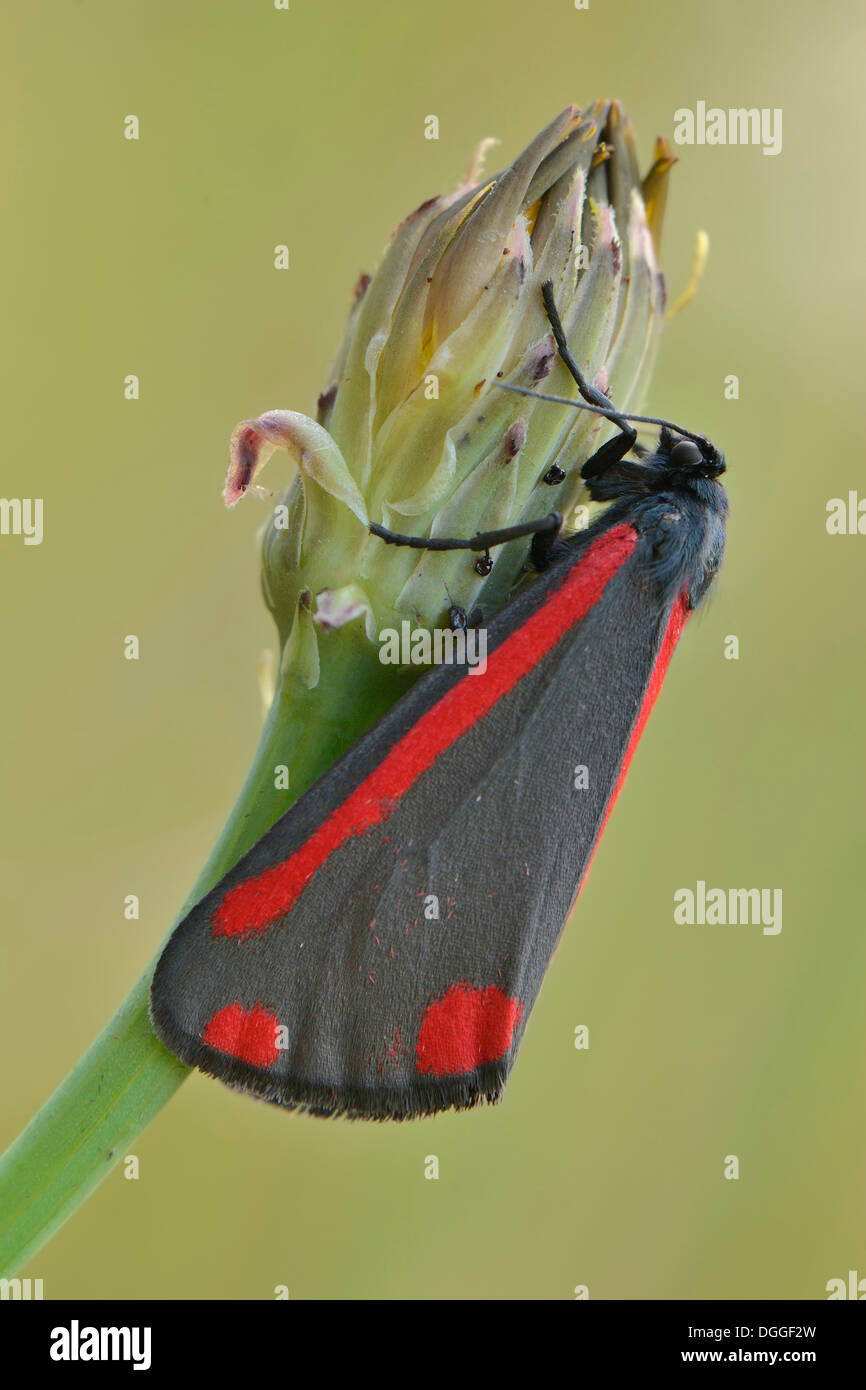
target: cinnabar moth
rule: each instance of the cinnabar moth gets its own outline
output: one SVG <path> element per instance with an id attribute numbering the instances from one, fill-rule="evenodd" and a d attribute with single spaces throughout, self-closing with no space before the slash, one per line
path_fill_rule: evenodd
<path id="1" fill-rule="evenodd" d="M 434 667 L 289 810 L 177 927 L 159 962 L 152 986 L 151 1015 L 158 1036 L 183 1062 L 273 1102 L 326 1115 L 399 1119 L 499 1099 L 543 977 L 689 613 L 703 597 L 722 559 L 727 503 L 718 481 L 725 460 L 705 438 L 651 417 L 626 417 L 584 380 L 566 345 L 549 284 L 543 294 L 558 347 L 587 404 L 620 428 L 581 469 L 592 498 L 611 504 L 585 531 L 557 540 L 558 516 L 466 540 L 425 541 L 370 528 L 388 542 L 479 551 L 531 532 L 538 576 L 521 587 L 487 627 L 487 673 L 471 680 L 467 666 Z M 629 419 L 661 425 L 655 451 L 638 450 Z M 439 918 L 427 919 L 422 906 L 432 898 L 440 904 Z M 589 784 L 576 790 L 574 768 L 587 767 Z"/>

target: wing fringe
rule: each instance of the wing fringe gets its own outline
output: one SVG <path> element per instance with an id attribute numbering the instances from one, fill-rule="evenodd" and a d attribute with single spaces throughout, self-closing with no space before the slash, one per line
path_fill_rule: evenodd
<path id="1" fill-rule="evenodd" d="M 500 1102 L 510 1068 L 504 1060 L 484 1064 L 470 1072 L 434 1078 L 420 1076 L 411 1086 L 366 1088 L 312 1083 L 296 1078 L 277 1078 L 243 1060 L 223 1054 L 177 1028 L 170 1016 L 158 1014 L 151 1007 L 151 1019 L 158 1037 L 171 1052 L 189 1066 L 218 1079 L 234 1089 L 287 1109 L 318 1116 L 380 1121 L 399 1121 L 426 1117 L 449 1110 L 459 1111 Z"/>

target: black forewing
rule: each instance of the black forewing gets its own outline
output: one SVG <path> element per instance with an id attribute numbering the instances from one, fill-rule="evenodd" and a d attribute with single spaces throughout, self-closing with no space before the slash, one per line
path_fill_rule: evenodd
<path id="1" fill-rule="evenodd" d="M 640 544 L 608 583 L 602 598 L 483 718 L 455 741 L 408 789 L 391 817 L 338 847 L 312 878 L 289 913 L 262 932 L 240 939 L 212 935 L 213 914 L 230 888 L 293 854 L 380 762 L 401 736 L 457 682 L 485 680 L 458 667 L 436 667 L 303 796 L 179 925 L 159 962 L 153 988 L 152 1016 L 159 1037 L 184 1061 L 280 1104 L 333 1113 L 396 1119 L 498 1097 L 602 824 L 662 641 L 669 613 L 648 582 L 647 548 Z M 506 1054 L 461 1073 L 440 1075 L 418 1070 L 417 1038 L 426 1012 L 456 986 L 483 991 L 493 988 L 519 1003 L 519 1018 Z M 204 1045 L 199 1035 L 216 1012 L 232 1003 L 271 1010 L 285 1030 L 284 1046 L 270 1066 L 257 1067 Z M 585 546 L 582 541 L 515 599 L 487 630 L 490 653 L 540 607 Z M 424 915 L 434 897 L 439 918 Z"/>

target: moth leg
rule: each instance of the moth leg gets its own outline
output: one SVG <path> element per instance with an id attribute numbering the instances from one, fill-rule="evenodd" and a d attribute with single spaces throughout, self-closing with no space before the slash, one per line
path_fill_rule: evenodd
<path id="1" fill-rule="evenodd" d="M 529 559 L 531 566 L 537 571 L 542 571 L 549 566 L 557 550 L 560 537 L 560 532 L 543 531 L 535 534 L 530 548 Z"/>
<path id="2" fill-rule="evenodd" d="M 620 462 L 635 445 L 637 438 L 637 432 L 624 416 L 620 415 L 608 397 L 586 380 L 568 345 L 563 326 L 554 299 L 552 282 L 548 280 L 541 286 L 545 308 L 561 359 L 576 383 L 581 395 L 586 402 L 602 410 L 612 422 L 616 424 L 621 433 L 605 443 L 581 467 L 581 476 L 586 480 L 597 478 Z"/>
<path id="3" fill-rule="evenodd" d="M 570 349 L 554 298 L 552 281 L 548 280 L 542 285 L 542 295 L 546 312 L 557 346 L 560 357 L 575 381 L 583 398 L 589 403 L 608 413 L 622 429 L 629 429 L 625 418 L 619 415 L 613 402 L 585 378 Z"/>
<path id="4" fill-rule="evenodd" d="M 545 517 L 498 530 L 480 533 L 471 538 L 413 537 L 393 532 L 377 523 L 369 523 L 369 532 L 389 544 L 433 551 L 445 551 L 463 549 L 486 552 L 492 547 L 530 535 L 536 537 L 546 535 L 554 539 L 562 527 L 562 516 L 557 512 L 551 512 Z"/>
<path id="5" fill-rule="evenodd" d="M 581 477 L 588 482 L 599 479 L 609 470 L 618 465 L 633 448 L 637 434 L 631 430 L 628 434 L 618 434 L 601 446 L 581 467 Z"/>

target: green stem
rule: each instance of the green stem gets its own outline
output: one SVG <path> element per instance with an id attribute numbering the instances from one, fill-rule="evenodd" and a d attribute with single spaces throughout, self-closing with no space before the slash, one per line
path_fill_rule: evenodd
<path id="1" fill-rule="evenodd" d="M 12 1274 L 41 1247 L 127 1152 L 134 1139 L 186 1078 L 188 1069 L 164 1049 L 153 1034 L 148 1017 L 148 995 L 155 959 L 96 1041 L 0 1160 L 0 1276 Z M 255 758 L 239 797 L 211 855 L 180 914 L 178 921 L 240 858 L 307 787 L 391 705 L 408 683 L 405 672 L 382 666 L 358 623 L 320 641 L 321 671 L 318 685 L 311 691 L 289 676 L 272 705 Z M 282 762 L 290 768 L 290 792 L 275 790 L 274 766 Z"/>

